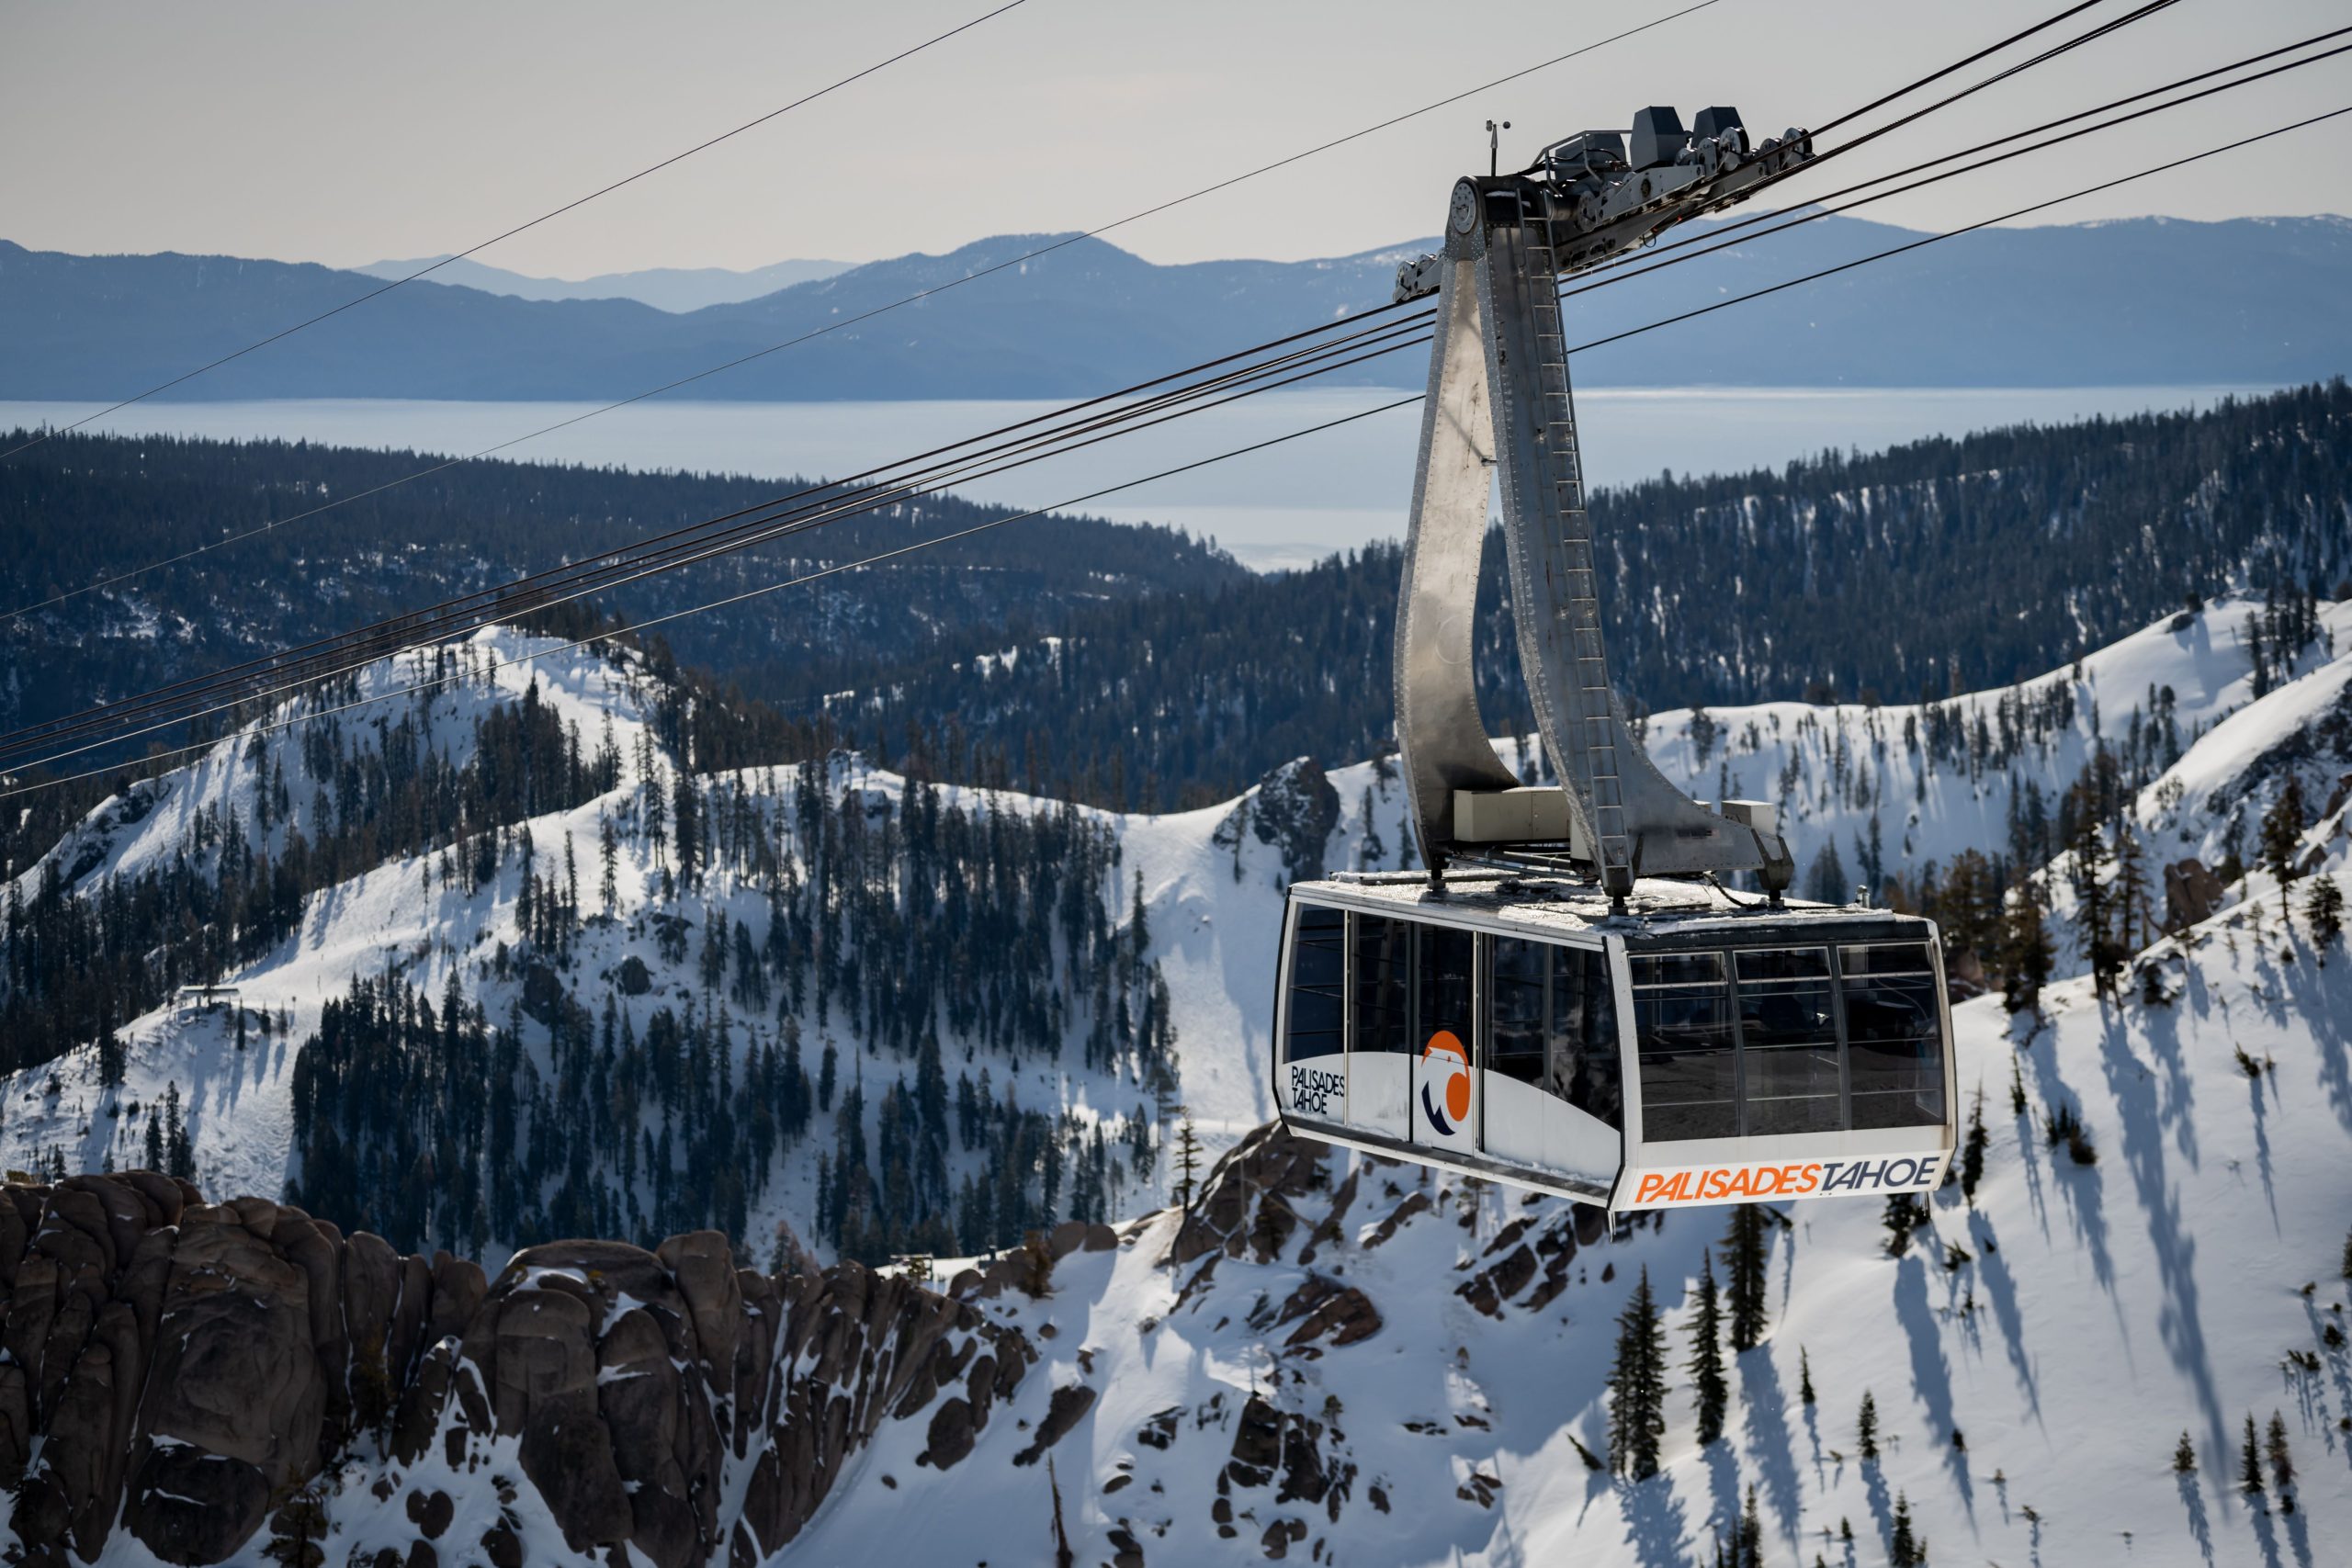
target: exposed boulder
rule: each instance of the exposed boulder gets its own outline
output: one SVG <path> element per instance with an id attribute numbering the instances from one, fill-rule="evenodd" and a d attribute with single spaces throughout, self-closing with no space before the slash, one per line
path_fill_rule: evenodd
<path id="1" fill-rule="evenodd" d="M 1340 805 L 1337 791 L 1318 763 L 1311 757 L 1300 757 L 1271 770 L 1258 784 L 1250 817 L 1251 827 L 1260 841 L 1278 849 L 1291 882 L 1311 880 L 1323 874 L 1328 840 L 1340 821 Z"/>
<path id="2" fill-rule="evenodd" d="M 1329 1145 L 1291 1136 L 1277 1123 L 1267 1123 L 1252 1132 L 1213 1166 L 1162 1260 L 1181 1266 L 1216 1250 L 1238 1258 L 1247 1253 L 1261 1263 L 1282 1253 L 1301 1223 L 1293 1203 L 1329 1183 Z"/>
<path id="3" fill-rule="evenodd" d="M 2204 921 L 2220 907 L 2225 889 L 2218 875 L 2194 857 L 2169 865 L 2165 872 L 2167 930 L 2182 931 Z"/>
<path id="4" fill-rule="evenodd" d="M 459 1468 L 516 1463 L 576 1551 L 639 1557 L 662 1568 L 773 1554 L 795 1537 L 858 1452 L 888 1419 L 927 1419 L 936 1464 L 960 1458 L 1035 1358 L 1019 1333 L 983 1322 L 974 1307 L 851 1264 L 773 1277 L 738 1269 L 726 1238 L 710 1231 L 674 1237 L 651 1253 L 621 1243 L 560 1242 L 520 1252 L 492 1283 L 474 1264 L 442 1254 L 428 1261 L 265 1200 L 208 1204 L 187 1184 L 141 1172 L 0 1189 L 0 1483 L 17 1489 L 12 1522 L 26 1563 L 56 1568 L 98 1557 L 118 1524 L 161 1561 L 206 1565 L 249 1551 L 266 1528 L 296 1537 L 314 1483 L 365 1433 L 382 1438 L 388 1457 L 375 1499 L 415 1532 L 396 1563 L 435 1563 L 451 1544 L 448 1493 L 406 1472 L 429 1455 Z M 1088 1388 L 1056 1393 L 1040 1444 L 1066 1433 L 1093 1402 Z M 481 1555 L 520 1561 L 512 1517 L 481 1538 Z M 1072 1247 L 1099 1240 L 1080 1226 Z"/>

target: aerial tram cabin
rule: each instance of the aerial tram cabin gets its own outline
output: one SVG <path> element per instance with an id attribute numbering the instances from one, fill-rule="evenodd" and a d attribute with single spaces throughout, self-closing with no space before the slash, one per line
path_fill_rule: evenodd
<path id="1" fill-rule="evenodd" d="M 1398 611 L 1394 687 L 1400 760 L 1427 874 L 1354 874 L 1295 884 L 1287 896 L 1275 1008 L 1273 1090 L 1285 1126 L 1298 1134 L 1626 1210 L 1704 1203 L 1926 1190 L 1940 1183 L 1956 1141 L 1949 1007 L 1933 923 L 1869 908 L 1789 904 L 1793 861 L 1769 803 L 1692 801 L 1651 765 L 1611 688 L 1558 301 L 1560 280 L 1636 247 L 1679 221 L 1731 205 L 1812 156 L 1803 131 L 1751 146 L 1735 110 L 1704 109 L 1687 133 L 1672 108 L 1641 110 L 1629 136 L 1591 130 L 1551 146 L 1528 171 L 1459 180 L 1449 208 L 1444 250 L 1399 268 L 1397 299 L 1438 296 L 1430 378 Z M 1498 479 L 1521 666 L 1557 788 L 1525 787 L 1492 747 L 1471 678 L 1475 600 L 1490 488 Z M 1761 893 L 1736 895 L 1723 879 L 1746 874 Z"/>
<path id="2" fill-rule="evenodd" d="M 1619 917 L 1600 890 L 1571 879 L 1489 871 L 1450 875 L 1441 894 L 1419 874 L 1363 874 L 1295 885 L 1287 904 L 1276 1015 L 1276 1098 L 1289 1130 L 1334 1143 L 1465 1171 L 1620 1210 L 1737 1201 L 1917 1190 L 1937 1185 L 1952 1147 L 1953 1077 L 1946 993 L 1934 926 L 1920 918 L 1826 906 L 1739 907 L 1704 884 L 1640 881 Z"/>

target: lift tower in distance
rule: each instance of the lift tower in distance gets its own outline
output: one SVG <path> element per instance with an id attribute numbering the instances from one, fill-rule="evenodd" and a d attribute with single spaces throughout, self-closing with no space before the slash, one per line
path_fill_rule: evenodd
<path id="1" fill-rule="evenodd" d="M 1797 130 L 1752 148 L 1736 109 L 1707 107 L 1687 133 L 1672 107 L 1640 110 L 1630 132 L 1586 131 L 1548 147 L 1531 168 L 1510 175 L 1464 176 L 1452 190 L 1443 250 L 1400 268 L 1397 299 L 1437 294 L 1437 318 L 1397 622 L 1395 671 L 1396 727 L 1419 842 L 1434 886 L 1453 859 L 1510 846 L 1523 852 L 1547 849 L 1592 872 L 1620 912 L 1637 877 L 1754 871 L 1776 897 L 1794 872 L 1768 806 L 1747 801 L 1705 810 L 1661 775 L 1632 736 L 1609 681 L 1598 583 L 1558 298 L 1561 280 L 1644 245 L 1668 228 L 1730 204 L 1812 156 L 1809 137 Z M 1525 788 L 1494 751 L 1477 705 L 1471 663 L 1474 610 L 1492 469 L 1498 470 L 1520 659 L 1545 751 L 1562 788 Z"/>
<path id="2" fill-rule="evenodd" d="M 1687 131 L 1672 108 L 1646 107 L 1627 132 L 1589 130 L 1551 145 L 1527 170 L 1462 178 L 1452 190 L 1443 250 L 1400 268 L 1396 298 L 1439 299 L 1398 615 L 1395 673 L 1396 728 L 1426 873 L 1340 873 L 1288 888 L 1275 1009 L 1272 1089 L 1285 1127 L 1298 1134 L 1559 1194 L 1611 1210 L 1928 1190 L 1942 1179 L 1956 1141 L 1949 1007 L 1935 926 L 1916 915 L 1785 900 L 1792 857 L 1768 803 L 1692 801 L 1650 764 L 1611 687 L 1559 304 L 1560 281 L 1634 249 L 1676 224 L 1737 201 L 1812 158 L 1801 130 L 1752 146 L 1735 110 L 1707 108 Z M 1498 478 L 1520 661 L 1558 787 L 1524 786 L 1496 752 L 1478 708 L 1471 665 L 1480 557 L 1493 481 Z M 1739 897 L 1720 878 L 1754 872 L 1765 896 Z"/>

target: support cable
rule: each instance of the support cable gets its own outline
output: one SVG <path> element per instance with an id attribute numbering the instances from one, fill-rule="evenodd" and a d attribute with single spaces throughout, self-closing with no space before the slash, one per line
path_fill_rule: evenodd
<path id="1" fill-rule="evenodd" d="M 2009 220 L 2351 114 L 2350 104 L 2004 213 L 1715 303 L 1577 345 L 1566 352 L 1581 353 L 1851 270 L 1996 223 Z M 1046 507 L 993 519 L 962 529 L 654 617 L 639 624 L 639 629 L 715 610 L 789 587 L 888 561 L 1014 522 L 1076 506 L 1118 491 L 1421 401 L 1425 394 L 1415 394 L 1388 403 Z M 414 685 L 324 710 L 243 728 L 241 733 L 265 733 L 426 688 Z M 122 770 L 120 764 L 21 784 L 0 793 L 0 799 Z M 153 752 L 141 761 L 153 761 L 210 749 L 220 741 L 212 739 Z M 582 646 L 612 633 L 579 639 L 505 663 L 522 662 Z"/>
<path id="2" fill-rule="evenodd" d="M 1094 238 L 1340 147 L 1705 9 L 1722 0 L 1700 1 L 1590 43 L 1081 232 L 1070 234 L 1006 260 L 570 417 L 462 457 L 445 459 L 390 481 L 126 570 L 8 611 L 1 618 L 15 620 L 32 613 L 320 514 L 470 461 L 482 459 L 581 423 L 666 393 L 1022 265 L 1085 240 Z M 89 422 L 87 418 L 0 454 L 0 459 Z"/>

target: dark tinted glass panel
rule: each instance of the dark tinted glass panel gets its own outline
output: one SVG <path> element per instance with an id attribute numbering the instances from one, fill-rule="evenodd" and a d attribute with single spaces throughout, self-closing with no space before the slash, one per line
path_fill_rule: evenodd
<path id="1" fill-rule="evenodd" d="M 1898 976 L 1858 979 L 1849 973 L 1842 989 L 1849 1043 L 1854 1126 L 1886 1127 L 1938 1124 L 1944 1119 L 1940 1012 L 1931 975 Z"/>
<path id="2" fill-rule="evenodd" d="M 1593 951 L 1562 950 L 1555 966 L 1555 1016 L 1561 1021 L 1556 1032 L 1564 1060 L 1555 1058 L 1555 1091 L 1612 1128 L 1623 1128 L 1623 1072 L 1615 994 L 1606 953 Z"/>
<path id="3" fill-rule="evenodd" d="M 1664 985 L 1720 984 L 1724 978 L 1724 958 L 1719 952 L 1638 955 L 1632 958 L 1632 983 L 1637 987 Z"/>
<path id="4" fill-rule="evenodd" d="M 1565 951 L 1547 943 L 1500 936 L 1493 942 L 1491 1033 L 1487 1068 L 1522 1082 L 1539 1085 L 1545 1076 L 1549 1026 L 1547 1012 L 1553 956 Z"/>
<path id="5" fill-rule="evenodd" d="M 1726 1137 L 1737 1135 L 1732 1053 L 1725 1051 L 1645 1055 L 1640 1058 L 1645 1139 L 1655 1141 Z"/>
<path id="6" fill-rule="evenodd" d="M 1467 1050 L 1476 1033 L 1471 1004 L 1476 937 L 1470 931 L 1423 923 L 1417 928 L 1417 1002 L 1419 1019 L 1411 1048 L 1418 1054 L 1437 1031 L 1451 1031 Z"/>
<path id="7" fill-rule="evenodd" d="M 1517 938 L 1498 937 L 1493 941 L 1492 1013 L 1488 1068 L 1541 1088 L 1616 1127 L 1622 1126 L 1623 1084 L 1614 995 L 1605 953 Z"/>
<path id="8" fill-rule="evenodd" d="M 1407 921 L 1361 915 L 1354 919 L 1354 1050 L 1407 1052 L 1415 1049 L 1408 1010 L 1411 927 Z"/>
<path id="9" fill-rule="evenodd" d="M 1832 987 L 1826 980 L 1763 986 L 1742 982 L 1739 996 L 1743 1042 L 1751 1049 L 1794 1045 L 1826 1045 L 1834 1053 L 1838 1030 L 1832 1010 Z"/>
<path id="10" fill-rule="evenodd" d="M 1826 980 L 1830 975 L 1827 948 L 1745 950 L 1735 954 L 1737 981 L 1744 987 L 1749 984 L 1813 979 Z"/>
<path id="11" fill-rule="evenodd" d="M 1736 1136 L 1738 1131 L 1730 990 L 1722 981 L 1723 955 L 1711 953 L 1634 958 L 1635 985 L 1634 1006 L 1645 1139 L 1654 1141 Z M 1713 976 L 1714 984 L 1667 986 L 1661 979 L 1643 980 L 1648 976 Z"/>
<path id="12" fill-rule="evenodd" d="M 1926 943 L 1880 943 L 1842 947 L 1839 955 L 1840 968 L 1847 978 L 1895 975 L 1925 975 L 1932 973 Z"/>
<path id="13" fill-rule="evenodd" d="M 1838 1130 L 1839 1126 L 1839 1065 L 1834 1043 L 1821 1046 L 1792 1046 L 1745 1051 L 1741 1059 L 1745 1076 L 1746 1132 L 1748 1135 Z"/>
<path id="14" fill-rule="evenodd" d="M 1343 1050 L 1343 995 L 1345 915 L 1340 911 L 1309 905 L 1300 907 L 1294 928 L 1284 1057 L 1291 1060 L 1335 1055 Z"/>
<path id="15" fill-rule="evenodd" d="M 1733 1043 L 1728 991 L 1723 987 L 1681 987 L 1635 993 L 1634 1002 L 1639 1048 L 1645 1055 L 1655 1051 L 1728 1050 Z"/>

